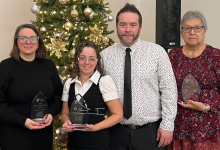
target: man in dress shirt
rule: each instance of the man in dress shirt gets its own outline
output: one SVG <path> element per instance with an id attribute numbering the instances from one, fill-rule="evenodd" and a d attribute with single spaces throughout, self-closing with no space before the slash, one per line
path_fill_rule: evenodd
<path id="1" fill-rule="evenodd" d="M 139 36 L 142 26 L 142 18 L 140 13 L 135 6 L 127 3 L 118 13 L 116 19 L 117 34 L 121 42 L 107 48 L 101 52 L 104 73 L 109 75 L 114 79 L 120 99 L 123 105 L 126 100 L 124 100 L 124 73 L 126 48 L 131 48 L 131 84 L 132 106 L 132 113 L 131 117 L 127 119 L 125 118 L 119 124 L 112 127 L 111 137 L 114 150 L 164 150 L 166 145 L 168 145 L 173 139 L 174 121 L 177 110 L 177 92 L 176 83 L 170 61 L 165 50 L 159 45 L 146 41 L 140 40 Z"/>

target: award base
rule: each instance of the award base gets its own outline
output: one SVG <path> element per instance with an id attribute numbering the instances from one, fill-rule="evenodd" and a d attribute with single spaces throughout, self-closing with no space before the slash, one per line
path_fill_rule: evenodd
<path id="1" fill-rule="evenodd" d="M 73 127 L 77 129 L 85 129 L 87 125 L 88 124 L 72 124 Z"/>
<path id="2" fill-rule="evenodd" d="M 37 118 L 35 119 L 31 119 L 34 121 L 39 123 L 44 124 L 46 119 L 42 118 Z"/>

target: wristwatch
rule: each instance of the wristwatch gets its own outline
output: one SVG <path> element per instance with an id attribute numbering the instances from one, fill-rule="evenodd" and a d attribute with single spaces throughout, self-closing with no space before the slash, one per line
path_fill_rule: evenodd
<path id="1" fill-rule="evenodd" d="M 205 107 L 205 111 L 202 111 L 207 114 L 208 112 L 208 104 L 204 103 Z"/>

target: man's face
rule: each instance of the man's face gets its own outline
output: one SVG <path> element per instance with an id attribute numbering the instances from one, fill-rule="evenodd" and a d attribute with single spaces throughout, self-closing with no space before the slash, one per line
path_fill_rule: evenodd
<path id="1" fill-rule="evenodd" d="M 126 13 L 122 13 L 119 15 L 119 19 L 116 29 L 117 27 L 117 34 L 120 40 L 121 44 L 122 44 L 127 47 L 129 47 L 131 46 L 138 40 L 141 29 L 140 25 L 139 24 L 139 18 L 138 14 L 130 12 L 124 12 Z"/>

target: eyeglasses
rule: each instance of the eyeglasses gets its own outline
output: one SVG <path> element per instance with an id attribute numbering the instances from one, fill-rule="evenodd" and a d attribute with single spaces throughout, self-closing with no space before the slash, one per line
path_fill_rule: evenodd
<path id="1" fill-rule="evenodd" d="M 90 57 L 89 59 L 88 57 L 88 61 L 91 63 L 94 63 L 98 60 L 96 58 Z M 78 60 L 80 62 L 86 62 L 87 61 L 87 58 L 85 57 L 79 57 Z"/>
<path id="2" fill-rule="evenodd" d="M 17 38 L 18 42 L 22 44 L 26 43 L 29 38 L 29 41 L 33 44 L 34 44 L 38 43 L 39 37 L 37 36 L 32 36 L 28 37 L 24 36 L 18 36 Z"/>
<path id="3" fill-rule="evenodd" d="M 201 32 L 204 27 L 205 26 L 196 26 L 194 27 L 182 27 L 183 32 L 186 33 L 190 33 L 193 28 L 194 32 Z"/>

